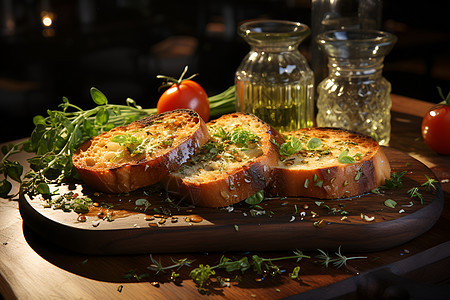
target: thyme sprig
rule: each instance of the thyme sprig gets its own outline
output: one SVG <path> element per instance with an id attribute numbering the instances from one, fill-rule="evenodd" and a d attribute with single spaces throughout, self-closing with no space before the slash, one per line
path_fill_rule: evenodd
<path id="1" fill-rule="evenodd" d="M 326 252 L 320 249 L 317 250 L 322 254 L 320 254 L 315 257 L 319 259 L 317 262 L 328 268 L 329 264 L 331 264 L 337 269 L 343 267 L 341 266 L 346 266 L 348 260 L 359 259 L 364 259 L 368 257 L 364 257 L 361 256 L 357 257 L 350 257 L 344 256 L 341 252 L 341 246 L 339 246 L 338 251 L 334 253 L 337 256 L 333 257 L 331 256 Z"/>
<path id="2" fill-rule="evenodd" d="M 190 267 L 190 266 L 194 261 L 195 260 L 190 260 L 186 258 L 175 260 L 172 257 L 171 259 L 173 263 L 172 265 L 167 266 L 163 266 L 161 262 L 161 257 L 157 260 L 153 258 L 152 254 L 150 254 L 151 265 L 150 265 L 147 269 L 157 272 L 155 273 L 157 274 L 161 272 L 165 272 L 167 270 L 176 269 L 178 270 L 184 266 L 186 266 Z"/>

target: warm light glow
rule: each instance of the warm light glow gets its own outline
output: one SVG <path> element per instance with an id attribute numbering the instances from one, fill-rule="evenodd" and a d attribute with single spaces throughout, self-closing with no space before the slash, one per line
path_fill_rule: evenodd
<path id="1" fill-rule="evenodd" d="M 52 19 L 49 17 L 47 16 L 42 18 L 42 22 L 44 26 L 48 27 L 52 25 Z"/>

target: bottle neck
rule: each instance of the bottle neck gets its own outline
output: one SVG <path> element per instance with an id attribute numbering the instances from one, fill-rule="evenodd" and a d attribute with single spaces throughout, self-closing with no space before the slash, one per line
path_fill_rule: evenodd
<path id="1" fill-rule="evenodd" d="M 383 62 L 383 58 L 362 60 L 360 59 L 346 59 L 329 57 L 328 60 L 329 75 L 339 77 L 356 77 L 360 78 L 369 77 L 374 79 L 382 76 Z"/>

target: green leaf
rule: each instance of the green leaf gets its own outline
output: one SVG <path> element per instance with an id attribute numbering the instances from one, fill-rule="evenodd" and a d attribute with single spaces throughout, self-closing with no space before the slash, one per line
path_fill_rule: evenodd
<path id="1" fill-rule="evenodd" d="M 256 205 L 260 203 L 264 200 L 264 191 L 262 190 L 254 194 L 246 199 L 245 200 L 246 203 L 250 205 Z"/>
<path id="2" fill-rule="evenodd" d="M 4 164 L 6 168 L 6 174 L 12 179 L 18 182 L 21 182 L 21 176 L 23 171 L 23 167 L 19 162 L 15 161 L 11 162 L 6 160 Z"/>
<path id="3" fill-rule="evenodd" d="M 50 194 L 50 190 L 48 185 L 46 183 L 42 182 L 40 183 L 39 183 L 36 189 L 37 192 L 43 195 L 48 195 Z"/>
<path id="4" fill-rule="evenodd" d="M 94 87 L 93 86 L 90 90 L 90 93 L 93 100 L 97 105 L 106 105 L 108 102 L 106 96 L 100 91 Z"/>
<path id="5" fill-rule="evenodd" d="M 45 118 L 43 116 L 39 115 L 35 116 L 33 118 L 33 124 L 36 126 L 40 124 L 45 125 Z"/>
<path id="6" fill-rule="evenodd" d="M 96 123 L 99 125 L 104 125 L 108 123 L 109 119 L 109 111 L 106 109 L 101 109 L 97 112 L 96 117 Z"/>
<path id="7" fill-rule="evenodd" d="M 6 179 L 4 179 L 4 180 L 0 182 L 0 197 L 5 198 L 6 198 L 9 192 L 10 192 L 12 188 L 12 184 Z"/>
<path id="8" fill-rule="evenodd" d="M 293 136 L 289 139 L 291 140 L 280 145 L 280 154 L 283 156 L 289 156 L 301 150 L 302 149 L 302 145 L 300 140 L 297 138 Z"/>
<path id="9" fill-rule="evenodd" d="M 321 146 L 322 144 L 321 140 L 319 138 L 313 137 L 315 138 L 312 138 L 308 141 L 307 146 L 308 149 L 313 150 Z"/>
<path id="10" fill-rule="evenodd" d="M 397 202 L 391 199 L 388 199 L 384 201 L 384 205 L 391 208 L 395 208 L 395 207 L 397 204 Z"/>
<path id="11" fill-rule="evenodd" d="M 338 160 L 340 163 L 347 164 L 355 163 L 355 159 L 351 158 L 353 157 L 348 156 L 349 150 L 345 150 L 338 156 Z"/>

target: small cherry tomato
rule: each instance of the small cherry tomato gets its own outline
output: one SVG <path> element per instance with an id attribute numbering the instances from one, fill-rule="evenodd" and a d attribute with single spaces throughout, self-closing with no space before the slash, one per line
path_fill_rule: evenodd
<path id="1" fill-rule="evenodd" d="M 165 87 L 171 85 L 161 96 L 157 104 L 157 114 L 164 112 L 182 108 L 196 111 L 206 123 L 208 121 L 210 114 L 210 109 L 208 96 L 202 87 L 196 82 L 191 80 L 195 75 L 192 76 L 187 79 L 182 79 L 187 70 L 187 66 L 178 80 L 170 77 L 159 75 L 156 77 L 160 78 L 164 78 L 166 81 Z"/>
<path id="2" fill-rule="evenodd" d="M 445 103 L 437 105 L 427 112 L 422 121 L 422 136 L 426 144 L 433 150 L 440 154 L 450 155 L 450 92 L 445 99 Z M 442 92 L 438 87 L 440 95 L 444 99 Z"/>

